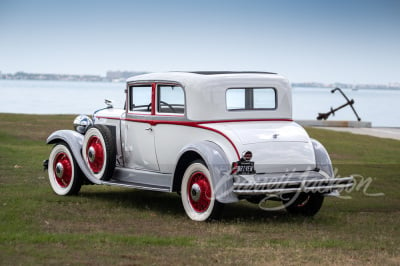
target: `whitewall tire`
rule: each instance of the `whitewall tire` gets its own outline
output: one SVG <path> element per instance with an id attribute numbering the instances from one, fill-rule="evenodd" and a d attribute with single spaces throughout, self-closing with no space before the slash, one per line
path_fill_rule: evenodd
<path id="1" fill-rule="evenodd" d="M 218 218 L 223 205 L 216 200 L 214 190 L 214 185 L 209 171 L 202 161 L 198 160 L 189 165 L 184 174 L 181 185 L 181 197 L 184 209 L 189 218 L 195 221 L 204 221 Z"/>
<path id="2" fill-rule="evenodd" d="M 116 153 L 115 144 L 112 135 L 110 131 L 106 126 L 102 125 L 96 125 L 87 131 L 84 137 L 82 150 L 82 154 L 85 162 L 94 177 L 100 180 L 108 180 L 112 177 L 115 167 L 116 157 Z"/>
<path id="3" fill-rule="evenodd" d="M 78 193 L 81 187 L 83 179 L 82 174 L 73 157 L 66 143 L 61 143 L 56 145 L 55 145 L 50 154 L 49 159 L 48 168 L 48 172 L 50 184 L 54 192 L 59 195 L 73 195 Z"/>

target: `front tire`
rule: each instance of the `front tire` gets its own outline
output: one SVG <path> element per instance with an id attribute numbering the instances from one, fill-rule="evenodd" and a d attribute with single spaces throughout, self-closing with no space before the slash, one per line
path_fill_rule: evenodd
<path id="1" fill-rule="evenodd" d="M 83 180 L 83 176 L 73 157 L 67 144 L 63 143 L 55 145 L 50 154 L 49 159 L 48 168 L 48 172 L 50 184 L 54 192 L 59 195 L 73 195 L 77 194 L 80 190 Z"/>
<path id="2" fill-rule="evenodd" d="M 205 221 L 219 218 L 220 213 L 224 205 L 216 200 L 213 183 L 209 170 L 201 160 L 197 160 L 190 164 L 184 174 L 181 185 L 181 197 L 184 209 L 189 218 L 195 221 Z"/>
<path id="3" fill-rule="evenodd" d="M 110 130 L 110 129 L 103 125 L 96 125 L 87 131 L 84 137 L 82 150 L 82 154 L 85 162 L 94 177 L 100 180 L 109 180 L 112 176 L 115 168 L 116 158 L 116 153 L 115 142 Z"/>
<path id="4" fill-rule="evenodd" d="M 323 194 L 317 193 L 299 193 L 301 194 L 297 194 L 294 196 L 290 196 L 288 200 L 284 200 L 283 202 L 285 205 L 286 210 L 290 213 L 290 214 L 308 216 L 306 217 L 314 216 L 319 211 L 322 206 L 324 198 Z"/>

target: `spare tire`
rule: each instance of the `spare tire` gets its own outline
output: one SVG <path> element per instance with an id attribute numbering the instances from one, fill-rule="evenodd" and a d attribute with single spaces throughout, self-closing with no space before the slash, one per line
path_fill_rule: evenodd
<path id="1" fill-rule="evenodd" d="M 95 125 L 86 131 L 83 141 L 82 154 L 85 162 L 91 172 L 93 176 L 100 180 L 109 180 L 112 176 L 115 168 L 116 160 L 116 150 L 114 138 L 109 128 L 103 125 Z"/>

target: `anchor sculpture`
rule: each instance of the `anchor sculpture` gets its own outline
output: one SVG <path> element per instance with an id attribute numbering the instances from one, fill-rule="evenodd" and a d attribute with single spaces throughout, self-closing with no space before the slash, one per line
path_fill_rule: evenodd
<path id="1" fill-rule="evenodd" d="M 331 89 L 331 93 L 334 93 L 335 91 L 339 91 L 347 101 L 346 103 L 334 109 L 331 106 L 331 110 L 329 112 L 325 113 L 319 113 L 317 119 L 318 120 L 327 120 L 330 115 L 335 115 L 335 112 L 349 105 L 352 109 L 357 118 L 358 121 L 361 121 L 361 119 L 358 115 L 356 111 L 353 106 L 354 102 L 355 103 L 353 99 L 350 100 L 344 93 L 340 88 L 336 88 L 332 90 Z"/>

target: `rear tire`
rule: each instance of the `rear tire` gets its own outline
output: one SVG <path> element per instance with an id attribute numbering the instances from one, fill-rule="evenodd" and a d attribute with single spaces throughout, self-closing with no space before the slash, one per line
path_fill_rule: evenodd
<path id="1" fill-rule="evenodd" d="M 59 195 L 73 195 L 77 194 L 80 190 L 82 183 L 83 179 L 83 175 L 80 170 L 76 163 L 75 159 L 72 155 L 70 149 L 66 143 L 61 143 L 56 145 L 55 145 L 50 154 L 49 159 L 48 168 L 48 172 L 50 184 L 54 192 Z"/>
<path id="2" fill-rule="evenodd" d="M 318 213 L 318 212 L 322 206 L 324 198 L 323 194 L 317 193 L 301 193 L 293 196 L 288 196 L 288 199 L 283 201 L 285 205 L 286 210 L 290 213 L 296 215 L 301 215 L 309 217 L 314 215 Z"/>
<path id="3" fill-rule="evenodd" d="M 94 177 L 100 180 L 109 180 L 112 176 L 115 168 L 116 160 L 116 153 L 115 142 L 113 137 L 109 128 L 103 125 L 95 125 L 87 131 L 84 137 L 82 150 L 82 154 L 85 162 Z"/>
<path id="4" fill-rule="evenodd" d="M 261 204 L 259 203 L 267 197 L 266 195 L 258 195 L 256 196 L 252 196 L 248 198 L 246 198 L 246 202 L 247 201 L 254 204 Z"/>
<path id="5" fill-rule="evenodd" d="M 189 218 L 195 221 L 202 221 L 218 219 L 222 210 L 223 204 L 217 201 L 215 197 L 214 185 L 209 171 L 202 160 L 196 160 L 189 165 L 184 174 L 181 185 L 181 197 L 184 209 Z"/>

